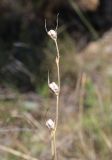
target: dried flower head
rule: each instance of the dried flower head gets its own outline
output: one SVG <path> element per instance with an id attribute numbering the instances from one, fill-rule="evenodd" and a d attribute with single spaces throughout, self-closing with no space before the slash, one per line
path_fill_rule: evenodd
<path id="1" fill-rule="evenodd" d="M 50 129 L 54 129 L 55 127 L 55 123 L 51 120 L 53 119 L 50 119 L 46 121 L 46 126 Z"/>

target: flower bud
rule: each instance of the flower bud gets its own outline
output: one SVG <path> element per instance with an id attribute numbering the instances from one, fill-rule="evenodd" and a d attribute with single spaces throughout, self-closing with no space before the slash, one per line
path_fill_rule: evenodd
<path id="1" fill-rule="evenodd" d="M 57 32 L 55 30 L 51 30 L 47 32 L 50 37 L 55 41 L 57 38 Z"/>
<path id="2" fill-rule="evenodd" d="M 50 119 L 46 121 L 46 126 L 50 129 L 54 129 L 55 127 L 55 123 L 51 120 L 53 119 Z"/>
<path id="3" fill-rule="evenodd" d="M 48 85 L 51 90 L 52 90 L 57 96 L 59 92 L 59 88 L 58 85 L 54 82 L 50 83 Z"/>

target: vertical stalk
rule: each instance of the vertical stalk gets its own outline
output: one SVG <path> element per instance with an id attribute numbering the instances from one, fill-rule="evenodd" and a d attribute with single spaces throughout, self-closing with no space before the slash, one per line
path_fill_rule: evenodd
<path id="1" fill-rule="evenodd" d="M 55 41 L 55 42 L 57 53 L 57 64 L 56 62 L 57 66 L 58 78 L 58 82 L 59 90 L 60 92 L 60 64 L 59 66 L 60 60 L 60 55 L 58 46 L 57 42 L 57 38 Z"/>
<path id="2" fill-rule="evenodd" d="M 55 43 L 57 52 L 56 61 L 57 70 L 57 74 L 58 78 L 57 76 L 58 82 L 59 91 L 58 94 L 56 96 L 56 122 L 54 131 L 53 138 L 54 144 L 53 142 L 54 146 L 54 158 L 52 159 L 57 160 L 57 156 L 56 143 L 56 133 L 58 124 L 59 114 L 59 103 L 60 89 L 60 67 L 59 63 L 60 57 L 59 50 L 57 42 L 57 40 L 56 38 Z"/>
<path id="3" fill-rule="evenodd" d="M 57 53 L 56 58 L 57 75 L 58 86 L 55 82 L 50 83 L 49 80 L 49 73 L 48 76 L 48 84 L 50 88 L 54 93 L 56 96 L 56 107 L 55 122 L 55 126 L 52 127 L 52 124 L 50 120 L 47 125 L 49 129 L 50 127 L 51 131 L 51 142 L 52 156 L 52 160 L 57 160 L 57 156 L 56 141 L 56 133 L 58 125 L 59 113 L 59 105 L 60 89 L 60 55 L 58 46 L 57 41 L 57 35 L 58 21 L 58 17 L 59 13 L 57 16 L 57 25 L 55 30 L 52 30 L 52 28 L 49 32 L 47 29 L 46 24 L 46 19 L 45 22 L 45 29 L 47 33 L 55 43 Z"/>
<path id="4" fill-rule="evenodd" d="M 57 160 L 57 156 L 56 143 L 56 131 L 54 129 L 53 143 L 54 141 L 53 145 L 54 143 L 54 160 Z"/>
<path id="5" fill-rule="evenodd" d="M 59 110 L 59 103 L 60 89 L 60 57 L 59 50 L 57 42 L 57 38 L 55 41 L 55 42 L 57 53 L 56 61 L 57 69 L 58 83 L 59 91 L 56 98 L 56 121 L 55 132 L 56 132 L 58 124 Z"/>
<path id="6" fill-rule="evenodd" d="M 51 150 L 52 156 L 52 160 L 57 160 L 56 146 L 56 140 L 55 131 L 54 129 L 51 133 Z"/>

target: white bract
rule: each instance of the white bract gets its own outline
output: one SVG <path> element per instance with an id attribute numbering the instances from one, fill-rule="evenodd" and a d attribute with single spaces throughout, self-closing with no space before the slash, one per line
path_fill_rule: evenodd
<path id="1" fill-rule="evenodd" d="M 51 29 L 51 30 L 47 32 L 50 37 L 55 41 L 57 38 L 57 32 L 56 31 Z"/>
<path id="2" fill-rule="evenodd" d="M 59 88 L 58 85 L 54 82 L 50 83 L 48 85 L 51 90 L 52 90 L 57 96 L 59 92 Z"/>
<path id="3" fill-rule="evenodd" d="M 51 120 L 53 119 L 50 119 L 46 121 L 46 126 L 50 129 L 54 129 L 55 127 L 55 123 Z"/>

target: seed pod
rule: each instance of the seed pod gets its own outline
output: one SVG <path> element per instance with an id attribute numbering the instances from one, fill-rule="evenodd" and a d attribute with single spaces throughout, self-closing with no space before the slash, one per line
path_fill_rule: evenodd
<path id="1" fill-rule="evenodd" d="M 50 130 L 55 128 L 55 123 L 51 120 L 53 119 L 50 119 L 46 121 L 46 125 Z"/>

